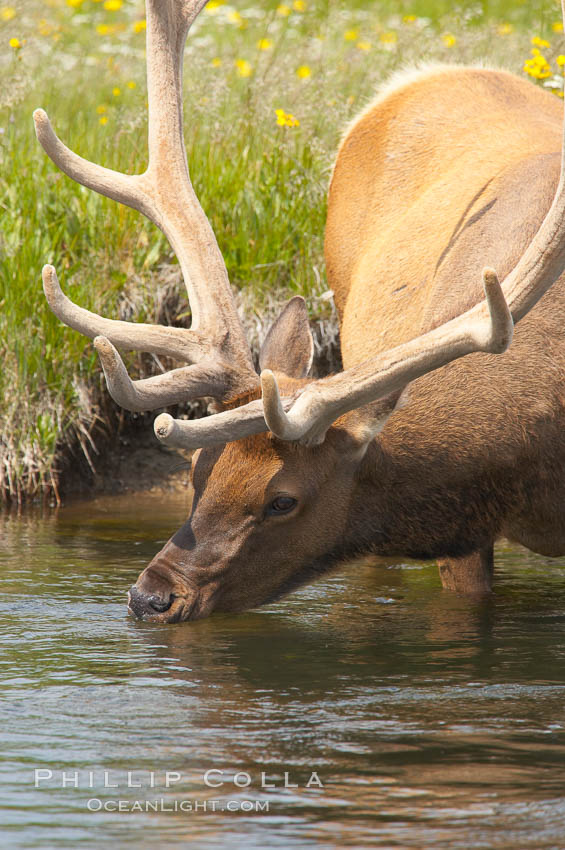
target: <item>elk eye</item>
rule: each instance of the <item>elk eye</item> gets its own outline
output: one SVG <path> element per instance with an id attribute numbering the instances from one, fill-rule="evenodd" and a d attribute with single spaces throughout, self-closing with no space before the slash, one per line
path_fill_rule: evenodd
<path id="1" fill-rule="evenodd" d="M 297 500 L 293 497 L 284 495 L 276 497 L 269 505 L 267 511 L 268 515 L 280 515 L 288 513 L 296 506 Z"/>

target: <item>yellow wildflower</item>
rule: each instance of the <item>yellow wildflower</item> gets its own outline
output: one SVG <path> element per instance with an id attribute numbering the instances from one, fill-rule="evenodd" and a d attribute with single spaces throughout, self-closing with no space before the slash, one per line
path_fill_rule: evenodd
<path id="1" fill-rule="evenodd" d="M 103 35 L 107 35 L 111 33 L 112 29 L 109 25 L 105 24 L 100 24 L 96 26 L 96 30 L 98 34 Z"/>
<path id="2" fill-rule="evenodd" d="M 371 42 L 364 40 L 359 40 L 356 45 L 356 47 L 360 50 L 364 51 L 368 51 L 372 48 Z"/>
<path id="3" fill-rule="evenodd" d="M 556 57 L 556 62 L 562 69 L 564 65 L 565 67 L 565 55 L 561 54 Z"/>
<path id="4" fill-rule="evenodd" d="M 290 15 L 292 10 L 289 6 L 284 4 L 280 4 L 277 8 L 276 10 L 276 14 L 281 17 L 286 17 Z"/>
<path id="5" fill-rule="evenodd" d="M 9 41 L 9 46 L 15 50 L 20 50 L 23 45 L 24 43 L 25 42 L 16 37 L 12 37 Z"/>
<path id="6" fill-rule="evenodd" d="M 222 66 L 222 60 L 218 57 L 216 57 L 212 59 L 212 66 L 217 68 Z"/>
<path id="7" fill-rule="evenodd" d="M 121 95 L 121 89 L 118 87 L 114 87 L 112 91 L 113 96 L 118 97 Z"/>
<path id="8" fill-rule="evenodd" d="M 403 18 L 403 23 L 406 24 L 411 24 L 415 23 L 417 19 L 415 15 L 409 14 L 411 15 L 405 15 Z"/>
<path id="9" fill-rule="evenodd" d="M 562 33 L 563 31 L 563 25 L 562 21 L 557 21 L 552 24 L 552 31 L 556 33 Z"/>
<path id="10" fill-rule="evenodd" d="M 137 85 L 135 81 L 131 80 L 127 82 L 127 87 L 132 90 L 136 88 Z"/>
<path id="11" fill-rule="evenodd" d="M 105 0 L 103 6 L 105 10 L 110 11 L 117 11 L 121 8 L 123 4 L 122 0 Z"/>
<path id="12" fill-rule="evenodd" d="M 535 47 L 544 48 L 549 48 L 551 44 L 547 41 L 536 36 L 531 39 L 531 44 L 535 46 Z"/>
<path id="13" fill-rule="evenodd" d="M 106 113 L 107 111 L 107 106 L 103 104 L 101 104 L 97 106 L 96 110 L 97 114 L 102 115 Z"/>
<path id="14" fill-rule="evenodd" d="M 216 14 L 221 6 L 224 5 L 224 0 L 210 0 L 210 1 L 205 8 L 205 12 L 212 15 Z"/>
<path id="15" fill-rule="evenodd" d="M 301 126 L 298 119 L 290 113 L 285 112 L 285 110 L 279 108 L 275 110 L 276 120 L 277 126 L 296 127 Z"/>
<path id="16" fill-rule="evenodd" d="M 542 66 L 548 64 L 547 59 L 541 53 L 537 53 L 536 55 L 532 57 L 531 62 L 541 67 Z"/>
<path id="17" fill-rule="evenodd" d="M 444 45 L 448 48 L 451 48 L 455 46 L 457 39 L 453 34 L 449 33 L 444 33 L 441 37 Z"/>
<path id="18" fill-rule="evenodd" d="M 304 12 L 306 8 L 306 2 L 303 1 L 305 0 L 294 0 L 293 5 L 294 10 L 298 12 Z"/>
<path id="19" fill-rule="evenodd" d="M 106 125 L 108 121 L 108 117 L 105 115 L 104 115 L 99 118 L 99 123 L 102 125 Z"/>
<path id="20" fill-rule="evenodd" d="M 81 6 L 83 2 L 83 0 L 66 0 L 67 5 L 72 8 L 77 8 Z"/>
<path id="21" fill-rule="evenodd" d="M 243 59 L 237 59 L 235 64 L 238 72 L 239 76 L 244 77 L 249 77 L 253 74 L 253 69 L 251 65 L 247 60 Z"/>
<path id="22" fill-rule="evenodd" d="M 3 6 L 0 10 L 0 18 L 4 21 L 9 21 L 13 19 L 16 15 L 16 9 L 10 6 Z"/>
<path id="23" fill-rule="evenodd" d="M 138 34 L 146 30 L 146 21 L 145 19 L 141 19 L 134 22 L 132 27 L 134 33 Z"/>
<path id="24" fill-rule="evenodd" d="M 535 79 L 546 79 L 552 76 L 549 64 L 544 56 L 538 51 L 536 55 L 526 61 L 522 69 L 530 76 Z"/>
<path id="25" fill-rule="evenodd" d="M 296 70 L 296 74 L 299 79 L 308 79 L 311 75 L 311 71 L 310 67 L 306 65 L 301 65 Z"/>
<path id="26" fill-rule="evenodd" d="M 268 38 L 262 38 L 257 41 L 256 45 L 258 49 L 263 50 L 269 50 L 273 45 L 272 40 Z"/>
<path id="27" fill-rule="evenodd" d="M 349 29 L 351 30 L 346 30 L 344 33 L 344 39 L 347 41 L 355 41 L 357 40 L 359 35 L 359 31 L 356 29 Z"/>
<path id="28" fill-rule="evenodd" d="M 511 34 L 513 32 L 513 28 L 512 24 L 508 23 L 502 23 L 498 25 L 497 30 L 498 35 L 503 36 Z"/>

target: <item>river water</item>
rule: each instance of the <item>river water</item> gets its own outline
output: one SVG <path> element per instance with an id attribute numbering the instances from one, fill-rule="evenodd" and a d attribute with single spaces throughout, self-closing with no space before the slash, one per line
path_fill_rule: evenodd
<path id="1" fill-rule="evenodd" d="M 474 602 L 442 592 L 434 565 L 376 560 L 359 562 L 277 603 L 243 615 L 219 615 L 192 624 L 160 625 L 138 622 L 126 614 L 126 589 L 187 512 L 183 499 L 131 496 L 71 505 L 57 511 L 0 517 L 1 731 L 2 848 L 128 847 L 333 848 L 565 848 L 565 559 L 549 560 L 507 545 L 498 546 L 496 593 L 487 601 Z"/>

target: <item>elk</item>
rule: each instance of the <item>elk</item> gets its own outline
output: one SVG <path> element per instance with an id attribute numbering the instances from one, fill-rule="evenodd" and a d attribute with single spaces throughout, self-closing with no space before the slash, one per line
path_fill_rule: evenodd
<path id="1" fill-rule="evenodd" d="M 163 623 L 202 618 L 214 611 L 240 611 L 274 600 L 360 552 L 438 560 L 443 587 L 463 593 L 486 593 L 491 589 L 494 541 L 501 535 L 548 556 L 565 555 L 565 348 L 562 323 L 565 312 L 565 188 L 561 159 L 563 118 L 557 97 L 507 72 L 470 67 L 432 66 L 394 79 L 353 123 L 342 140 L 330 183 L 325 246 L 327 273 L 339 314 L 344 371 L 315 380 L 308 378 L 313 348 L 304 300 L 293 297 L 272 326 L 261 348 L 258 375 L 237 313 L 221 252 L 190 182 L 182 129 L 182 59 L 187 31 L 207 0 L 147 0 L 148 170 L 127 176 L 88 162 L 61 144 L 42 109 L 34 113 L 37 136 L 48 155 L 71 179 L 144 213 L 165 233 L 178 257 L 193 312 L 191 330 L 109 320 L 75 305 L 62 293 L 53 266 L 43 268 L 44 290 L 51 309 L 67 325 L 94 339 L 112 398 L 130 411 L 148 411 L 203 397 L 215 400 L 216 413 L 190 422 L 162 413 L 155 419 L 155 435 L 166 444 L 195 450 L 191 474 L 194 496 L 190 516 L 143 571 L 129 593 L 129 610 L 138 617 Z M 117 348 L 165 354 L 186 364 L 157 377 L 131 381 Z"/>

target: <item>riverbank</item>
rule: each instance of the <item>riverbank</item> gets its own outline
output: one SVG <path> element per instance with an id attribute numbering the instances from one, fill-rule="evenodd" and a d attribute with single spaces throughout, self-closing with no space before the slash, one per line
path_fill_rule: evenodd
<path id="1" fill-rule="evenodd" d="M 146 166 L 146 101 L 144 71 L 144 11 L 139 0 L 53 0 L 47 5 L 36 0 L 20 0 L 17 4 L 0 6 L 1 73 L 0 196 L 2 231 L 0 242 L 0 494 L 1 501 L 56 500 L 79 480 L 95 488 L 101 462 L 118 439 L 130 443 L 141 422 L 151 435 L 150 417 L 131 416 L 117 409 L 108 398 L 92 343 L 59 323 L 47 308 L 40 284 L 41 267 L 48 261 L 56 265 L 64 291 L 82 306 L 113 318 L 190 327 L 190 312 L 174 256 L 161 233 L 138 214 L 84 189 L 62 175 L 43 153 L 34 136 L 30 113 L 38 106 L 45 107 L 62 139 L 82 156 L 132 174 Z M 323 237 L 327 183 L 341 130 L 395 70 L 424 61 L 495 64 L 521 74 L 531 51 L 547 60 L 548 74 L 537 61 L 537 84 L 560 84 L 558 57 L 565 52 L 558 5 L 550 1 L 532 9 L 508 1 L 483 5 L 463 1 L 454 10 L 442 0 L 370 4 L 356 2 L 226 3 L 210 1 L 188 38 L 185 67 L 185 137 L 193 184 L 215 231 L 255 349 L 282 304 L 297 292 L 306 298 L 318 341 L 320 373 L 337 367 L 337 325 L 324 276 Z M 174 364 L 138 353 L 126 359 L 133 377 L 146 377 Z M 194 415 L 194 410 L 178 409 L 174 415 Z"/>

